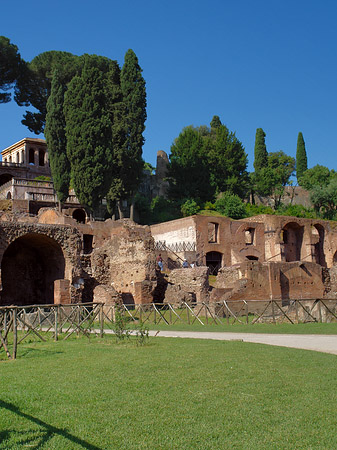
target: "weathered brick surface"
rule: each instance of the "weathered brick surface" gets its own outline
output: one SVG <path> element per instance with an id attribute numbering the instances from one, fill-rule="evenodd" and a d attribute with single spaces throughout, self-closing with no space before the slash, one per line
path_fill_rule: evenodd
<path id="1" fill-rule="evenodd" d="M 114 227 L 111 231 L 111 236 L 98 248 L 94 249 L 91 259 L 92 269 L 92 276 L 96 279 L 98 283 L 112 286 L 129 301 L 136 304 L 143 303 L 148 303 L 153 300 L 152 293 L 156 284 L 154 245 L 150 232 L 149 227 L 138 226 L 132 222 L 128 221 L 119 221 L 118 227 Z"/>
<path id="2" fill-rule="evenodd" d="M 217 278 L 217 287 L 231 289 L 226 293 L 224 298 L 230 300 L 239 300 L 243 299 L 248 300 L 275 299 L 285 300 L 294 299 L 303 299 L 322 298 L 325 292 L 325 287 L 323 281 L 322 267 L 314 263 L 293 262 L 289 263 L 280 262 L 268 263 L 260 263 L 256 261 L 247 261 L 239 266 L 225 269 L 221 271 Z M 212 296 L 217 295 L 216 290 Z"/>
<path id="3" fill-rule="evenodd" d="M 209 296 L 208 267 L 196 267 L 194 268 L 184 268 L 172 270 L 168 277 L 168 283 L 165 295 L 165 302 L 168 303 L 178 304 L 184 301 L 189 302 L 208 302 Z"/>

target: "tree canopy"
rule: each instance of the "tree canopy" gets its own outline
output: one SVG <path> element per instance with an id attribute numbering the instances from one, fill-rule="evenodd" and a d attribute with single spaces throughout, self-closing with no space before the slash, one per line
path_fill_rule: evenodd
<path id="1" fill-rule="evenodd" d="M 50 94 L 53 74 L 55 69 L 58 69 L 59 79 L 61 84 L 66 85 L 78 71 L 82 64 L 79 57 L 67 52 L 57 51 L 48 51 L 38 55 L 29 63 L 27 63 L 27 69 L 23 75 L 19 78 L 15 95 L 15 100 L 19 106 L 33 106 L 38 112 L 27 111 L 22 122 L 32 132 L 39 134 L 44 131 L 47 109 L 47 101 Z"/>
<path id="2" fill-rule="evenodd" d="M 256 189 L 259 194 L 265 196 L 271 196 L 274 201 L 274 207 L 275 209 L 280 206 L 282 196 L 286 185 L 290 184 L 290 179 L 294 172 L 295 168 L 295 159 L 287 155 L 282 151 L 272 152 L 268 154 L 268 166 L 260 169 L 258 177 L 256 177 Z"/>
<path id="3" fill-rule="evenodd" d="M 226 191 L 243 196 L 246 190 L 248 177 L 247 170 L 247 156 L 242 145 L 233 132 L 229 131 L 227 127 L 221 123 L 218 117 L 214 116 L 212 123 L 212 128 L 205 126 L 195 128 L 191 126 L 184 128 L 171 147 L 170 164 L 169 169 L 170 187 L 169 194 L 175 199 L 182 199 L 186 198 L 197 199 L 204 202 L 211 199 L 218 193 Z"/>
<path id="4" fill-rule="evenodd" d="M 18 47 L 10 42 L 10 40 L 4 36 L 0 36 L 0 91 L 5 91 L 0 93 L 0 103 L 8 103 L 11 99 L 11 93 L 7 91 L 9 91 L 14 87 L 15 87 L 22 72 L 24 71 L 25 63 L 22 59 L 18 51 Z"/>

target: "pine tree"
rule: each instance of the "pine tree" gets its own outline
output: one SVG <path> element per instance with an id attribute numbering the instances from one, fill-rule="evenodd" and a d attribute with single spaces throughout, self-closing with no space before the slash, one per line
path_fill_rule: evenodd
<path id="1" fill-rule="evenodd" d="M 47 110 L 45 132 L 44 132 L 47 143 L 50 164 L 55 190 L 57 194 L 59 202 L 62 203 L 67 199 L 69 193 L 70 175 L 70 165 L 66 151 L 66 143 L 65 120 L 63 109 L 65 87 L 60 81 L 59 73 L 55 69 L 51 89 L 51 93 L 47 102 Z"/>
<path id="2" fill-rule="evenodd" d="M 300 183 L 300 179 L 308 168 L 307 163 L 307 156 L 305 147 L 305 143 L 301 132 L 299 132 L 298 137 L 297 143 L 296 160 L 296 174 L 298 182 Z"/>
<path id="3" fill-rule="evenodd" d="M 265 143 L 265 139 L 266 135 L 261 127 L 256 130 L 255 146 L 254 151 L 254 166 L 256 174 L 260 169 L 261 169 L 268 166 L 268 154 Z"/>

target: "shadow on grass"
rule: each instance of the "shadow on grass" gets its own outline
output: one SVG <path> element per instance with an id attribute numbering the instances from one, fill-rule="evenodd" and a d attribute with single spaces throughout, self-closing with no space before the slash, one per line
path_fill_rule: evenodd
<path id="1" fill-rule="evenodd" d="M 91 444 L 73 435 L 64 429 L 52 426 L 41 420 L 28 414 L 23 412 L 16 406 L 11 403 L 0 400 L 0 407 L 12 412 L 16 414 L 20 417 L 30 421 L 36 424 L 42 428 L 41 430 L 29 430 L 22 432 L 15 430 L 4 430 L 0 432 L 0 448 L 2 448 L 1 443 L 5 440 L 10 440 L 12 436 L 18 437 L 19 441 L 16 444 L 27 446 L 34 450 L 41 449 L 43 445 L 47 443 L 54 435 L 58 435 L 80 446 L 84 449 L 93 450 L 102 450 L 101 448 Z"/>

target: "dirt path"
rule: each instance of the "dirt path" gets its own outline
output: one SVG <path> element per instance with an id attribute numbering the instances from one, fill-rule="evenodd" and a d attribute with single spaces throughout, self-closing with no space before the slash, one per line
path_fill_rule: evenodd
<path id="1" fill-rule="evenodd" d="M 203 339 L 226 340 L 238 340 L 246 342 L 257 343 L 271 345 L 318 351 L 337 355 L 337 335 L 311 335 L 289 334 L 266 334 L 244 333 L 220 332 L 201 332 L 179 331 L 150 331 L 150 335 L 154 336 L 157 332 L 157 336 L 166 337 L 194 338 Z"/>

